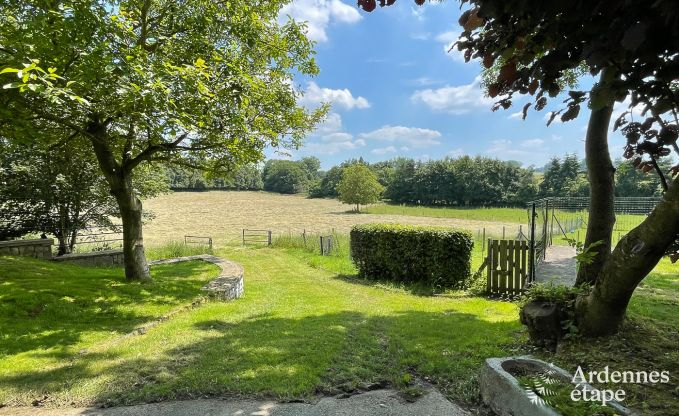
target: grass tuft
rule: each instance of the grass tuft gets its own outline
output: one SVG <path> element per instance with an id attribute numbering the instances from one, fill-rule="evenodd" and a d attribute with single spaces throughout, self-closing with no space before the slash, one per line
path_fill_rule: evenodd
<path id="1" fill-rule="evenodd" d="M 213 249 L 206 245 L 187 245 L 182 242 L 175 241 L 159 246 L 146 247 L 146 256 L 148 260 L 155 260 L 168 259 L 182 257 L 205 254 L 214 254 Z"/>

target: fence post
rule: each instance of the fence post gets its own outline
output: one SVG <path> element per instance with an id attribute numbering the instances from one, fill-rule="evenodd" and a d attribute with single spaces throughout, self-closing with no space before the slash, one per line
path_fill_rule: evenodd
<path id="1" fill-rule="evenodd" d="M 544 220 L 543 227 L 543 234 L 542 238 L 543 242 L 543 260 L 546 259 L 546 254 L 548 245 L 547 226 L 548 228 L 549 218 L 549 199 L 548 197 L 545 201 L 545 212 L 543 222 Z"/>
<path id="2" fill-rule="evenodd" d="M 533 282 L 535 278 L 535 225 L 536 209 L 536 205 L 533 201 L 531 209 L 531 219 L 530 224 L 531 228 L 529 246 L 529 265 L 530 269 L 529 276 L 529 281 Z"/>
<path id="3" fill-rule="evenodd" d="M 503 241 L 505 239 L 506 233 L 506 228 L 507 227 L 503 226 L 502 237 Z"/>
<path id="4" fill-rule="evenodd" d="M 242 245 L 245 246 L 245 229 L 243 229 L 242 232 Z"/>
<path id="5" fill-rule="evenodd" d="M 482 253 L 485 252 L 486 235 L 485 228 L 484 226 L 483 230 L 482 245 Z"/>
<path id="6" fill-rule="evenodd" d="M 270 230 L 268 230 L 268 246 L 271 246 L 272 244 L 272 231 Z"/>
<path id="7" fill-rule="evenodd" d="M 554 228 L 555 212 L 555 208 L 556 204 L 552 204 L 552 214 L 550 218 L 550 226 L 549 243 L 550 247 L 553 243 L 553 238 Z"/>
<path id="8" fill-rule="evenodd" d="M 209 237 L 209 247 L 211 251 L 213 248 L 213 242 L 212 237 Z"/>

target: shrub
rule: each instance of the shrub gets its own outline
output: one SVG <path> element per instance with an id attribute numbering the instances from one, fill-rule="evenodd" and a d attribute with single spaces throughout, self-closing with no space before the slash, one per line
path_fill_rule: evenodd
<path id="1" fill-rule="evenodd" d="M 406 283 L 423 283 L 436 288 L 462 288 L 470 276 L 471 256 L 473 245 L 472 236 L 467 232 L 443 228 L 406 226 L 394 224 L 366 224 L 353 227 L 350 236 L 352 258 L 362 276 L 370 278 L 384 279 Z"/>

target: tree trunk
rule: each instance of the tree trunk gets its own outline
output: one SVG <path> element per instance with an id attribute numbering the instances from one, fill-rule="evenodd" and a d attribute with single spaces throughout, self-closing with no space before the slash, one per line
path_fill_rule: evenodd
<path id="1" fill-rule="evenodd" d="M 597 280 L 590 294 L 577 300 L 576 305 L 576 314 L 579 330 L 585 336 L 600 336 L 615 333 L 622 324 L 627 306 L 636 287 L 657 264 L 679 233 L 679 177 L 676 178 L 654 211 L 644 221 L 621 240 L 602 268 Z"/>
<path id="2" fill-rule="evenodd" d="M 585 147 L 586 153 L 586 160 L 590 185 L 590 197 L 589 214 L 585 244 L 585 248 L 596 242 L 603 241 L 602 245 L 591 249 L 597 253 L 593 260 L 590 264 L 581 264 L 577 275 L 576 286 L 588 283 L 594 285 L 611 252 L 612 233 L 615 222 L 614 206 L 615 170 L 612 163 L 608 147 L 608 131 L 614 103 L 612 97 L 609 102 L 601 108 L 592 110 L 587 130 Z M 605 77 L 610 76 L 605 68 L 601 75 L 601 81 L 603 85 Z"/>
<path id="3" fill-rule="evenodd" d="M 143 244 L 142 221 L 142 203 L 133 193 L 131 187 L 131 182 L 129 179 L 123 182 L 128 182 L 130 186 L 117 187 L 112 185 L 112 192 L 115 197 L 119 207 L 122 221 L 123 231 L 123 249 L 125 272 L 127 280 L 151 280 Z"/>
<path id="4" fill-rule="evenodd" d="M 142 204 L 135 194 L 132 186 L 131 171 L 122 167 L 116 160 L 108 144 L 106 126 L 95 119 L 90 124 L 87 129 L 90 139 L 100 167 L 110 187 L 110 191 L 117 201 L 121 215 L 123 230 L 123 250 L 125 273 L 126 279 L 130 281 L 151 281 L 150 274 L 144 251 L 142 228 Z"/>
<path id="5" fill-rule="evenodd" d="M 61 256 L 70 253 L 69 246 L 68 242 L 63 230 L 59 230 L 55 235 L 57 238 L 58 243 L 57 256 Z"/>

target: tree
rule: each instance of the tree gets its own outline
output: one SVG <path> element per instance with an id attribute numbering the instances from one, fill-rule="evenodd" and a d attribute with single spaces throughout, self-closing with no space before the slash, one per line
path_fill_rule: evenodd
<path id="1" fill-rule="evenodd" d="M 337 186 L 341 180 L 342 172 L 342 167 L 338 166 L 334 166 L 326 172 L 321 179 L 316 193 L 311 197 L 337 197 Z"/>
<path id="2" fill-rule="evenodd" d="M 105 229 L 115 229 L 114 219 L 119 217 L 115 202 L 107 190 L 105 180 L 100 173 L 96 160 L 84 143 L 73 143 L 67 147 L 40 147 L 39 143 L 11 144 L 0 138 L 0 226 L 0 239 L 23 236 L 28 233 L 41 233 L 54 235 L 58 242 L 58 255 L 71 253 L 75 247 L 77 234 L 87 227 L 97 227 Z M 133 181 L 136 193 L 142 197 L 151 197 L 167 190 L 164 172 L 157 170 L 138 172 Z"/>
<path id="3" fill-rule="evenodd" d="M 248 190 L 253 191 L 258 190 L 262 190 L 264 185 L 263 184 L 261 168 L 254 164 L 249 164 L 240 167 L 232 178 L 226 181 L 226 185 L 232 189 L 241 190 Z"/>
<path id="4" fill-rule="evenodd" d="M 679 164 L 664 173 L 657 162 L 673 153 L 679 154 L 677 139 L 679 132 L 677 82 L 679 72 L 676 57 L 679 52 L 679 10 L 673 0 L 661 0 L 653 2 L 621 2 L 606 0 L 567 2 L 552 1 L 527 2 L 520 0 L 462 0 L 470 7 L 462 13 L 459 23 L 464 27 L 457 45 L 467 61 L 478 57 L 488 69 L 497 61 L 501 64 L 494 81 L 488 83 L 487 94 L 498 99 L 494 109 L 511 107 L 514 94 L 529 94 L 536 100 L 523 106 L 524 118 L 531 107 L 538 111 L 546 108 L 549 98 L 555 98 L 568 89 L 565 107 L 551 113 L 550 122 L 558 117 L 565 122 L 577 118 L 584 102 L 591 111 L 585 142 L 587 169 L 590 185 L 590 212 L 585 243 L 596 254 L 592 262 L 580 267 L 577 285 L 592 285 L 591 291 L 576 301 L 576 319 L 584 335 L 602 335 L 616 332 L 622 323 L 627 306 L 636 286 L 655 266 L 665 253 L 679 259 Z M 637 227 L 625 236 L 611 252 L 611 240 L 614 221 L 614 172 L 607 141 L 614 103 L 623 101 L 629 96 L 629 110 L 615 120 L 614 128 L 621 130 L 628 142 L 624 156 L 640 169 L 657 173 L 665 194 L 654 211 Z M 590 74 L 599 76 L 599 80 L 588 92 L 568 88 L 565 76 L 584 66 Z M 375 7 L 375 0 L 360 0 L 359 5 L 369 11 Z M 632 121 L 634 107 L 642 109 L 641 121 Z"/>
<path id="5" fill-rule="evenodd" d="M 342 172 L 342 178 L 337 187 L 338 193 L 338 199 L 342 202 L 348 204 L 356 205 L 356 211 L 360 211 L 360 206 L 377 202 L 385 189 L 379 182 L 376 175 L 366 165 L 357 163 L 344 168 Z"/>
<path id="6" fill-rule="evenodd" d="M 154 161 L 216 172 L 228 172 L 243 164 L 261 161 L 266 145 L 297 147 L 303 137 L 323 115 L 325 107 L 310 112 L 296 105 L 300 93 L 293 88 L 292 74 L 313 75 L 317 73 L 311 42 L 306 38 L 303 27 L 291 21 L 281 24 L 278 16 L 283 0 L 261 2 L 196 0 L 178 2 L 163 0 L 107 0 L 96 2 L 81 0 L 42 1 L 5 0 L 0 5 L 0 76 L 4 83 L 4 92 L 0 98 L 0 126 L 5 136 L 13 140 L 34 140 L 42 130 L 57 126 L 65 131 L 61 144 L 83 139 L 88 142 L 118 206 L 123 224 L 125 273 L 128 280 L 150 280 L 144 252 L 142 226 L 142 203 L 134 191 L 132 176 L 139 167 Z"/>
<path id="7" fill-rule="evenodd" d="M 320 160 L 316 157 L 312 156 L 310 157 L 304 157 L 299 161 L 300 165 L 306 174 L 309 181 L 313 181 L 319 179 L 320 175 L 319 171 L 321 166 Z"/>
<path id="8" fill-rule="evenodd" d="M 634 166 L 633 161 L 621 160 L 617 160 L 615 164 L 616 166 L 615 183 L 615 192 L 616 196 L 625 197 L 647 197 L 660 196 L 662 192 L 662 188 L 658 176 L 652 173 L 645 173 Z M 664 171 L 668 171 L 670 168 L 669 163 L 665 162 L 663 167 L 661 166 Z"/>
<path id="9" fill-rule="evenodd" d="M 263 170 L 263 182 L 265 191 L 282 193 L 287 194 L 292 194 L 301 193 L 306 191 L 309 183 L 308 176 L 308 172 L 304 170 L 304 165 L 297 161 L 271 159 L 267 161 Z"/>

